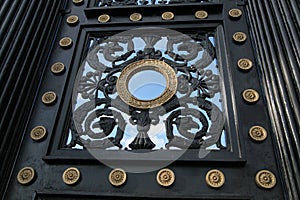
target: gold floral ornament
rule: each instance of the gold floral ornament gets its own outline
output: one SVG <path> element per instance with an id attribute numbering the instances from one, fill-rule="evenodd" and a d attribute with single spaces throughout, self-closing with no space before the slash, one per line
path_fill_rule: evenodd
<path id="1" fill-rule="evenodd" d="M 64 183 L 68 185 L 73 185 L 77 183 L 79 181 L 80 177 L 80 171 L 76 168 L 73 167 L 66 169 L 63 174 L 62 177 Z"/>
<path id="2" fill-rule="evenodd" d="M 263 127 L 259 126 L 252 126 L 249 131 L 249 135 L 251 138 L 252 139 L 257 142 L 261 142 L 265 140 L 267 137 L 267 132 Z"/>
<path id="3" fill-rule="evenodd" d="M 219 170 L 215 169 L 208 171 L 206 175 L 206 182 L 210 187 L 215 188 L 219 188 L 223 186 L 225 182 L 225 177 L 223 173 Z"/>
<path id="4" fill-rule="evenodd" d="M 253 66 L 253 64 L 251 60 L 246 58 L 242 58 L 238 60 L 238 65 L 239 69 L 246 71 L 251 69 Z"/>
<path id="5" fill-rule="evenodd" d="M 246 89 L 245 91 L 244 89 L 243 96 L 244 100 L 249 103 L 254 103 L 258 101 L 259 99 L 259 93 L 253 89 Z"/>
<path id="6" fill-rule="evenodd" d="M 32 183 L 35 177 L 35 172 L 33 168 L 31 167 L 25 167 L 23 168 L 19 171 L 17 176 L 17 180 L 20 184 L 24 185 Z"/>
<path id="7" fill-rule="evenodd" d="M 198 19 L 204 19 L 208 17 L 208 13 L 207 12 L 203 10 L 200 10 L 195 13 L 195 17 Z"/>
<path id="8" fill-rule="evenodd" d="M 67 23 L 70 25 L 76 25 L 79 21 L 79 20 L 78 16 L 74 15 L 72 15 L 67 18 Z"/>
<path id="9" fill-rule="evenodd" d="M 112 185 L 117 187 L 123 185 L 126 181 L 127 177 L 126 172 L 122 169 L 118 168 L 113 170 L 112 170 L 109 175 L 109 181 Z"/>
<path id="10" fill-rule="evenodd" d="M 49 92 L 44 93 L 42 97 L 42 102 L 47 105 L 51 105 L 52 104 L 56 101 L 56 97 L 57 97 L 55 92 L 51 91 L 47 91 Z"/>
<path id="11" fill-rule="evenodd" d="M 234 8 L 234 9 L 229 10 L 229 12 L 228 13 L 230 17 L 236 19 L 241 17 L 242 13 L 243 12 L 239 9 Z"/>
<path id="12" fill-rule="evenodd" d="M 172 20 L 174 18 L 174 14 L 171 12 L 164 12 L 162 15 L 162 19 L 165 20 Z"/>
<path id="13" fill-rule="evenodd" d="M 133 21 L 140 21 L 142 19 L 142 15 L 139 13 L 134 13 L 130 15 L 130 20 Z"/>
<path id="14" fill-rule="evenodd" d="M 65 65 L 63 63 L 59 62 L 55 63 L 51 66 L 51 72 L 54 74 L 59 74 L 63 72 L 65 68 Z"/>
<path id="15" fill-rule="evenodd" d="M 175 175 L 173 171 L 169 169 L 164 168 L 166 169 L 161 169 L 157 174 L 157 180 L 158 184 L 164 187 L 167 187 L 172 185 L 175 181 Z"/>
<path id="16" fill-rule="evenodd" d="M 69 37 L 65 37 L 63 38 L 59 41 L 59 45 L 63 48 L 70 48 L 72 45 L 72 39 Z"/>
<path id="17" fill-rule="evenodd" d="M 276 179 L 275 175 L 271 172 L 267 170 L 263 170 L 259 171 L 256 175 L 255 180 L 256 180 L 256 184 L 260 187 L 266 189 L 270 189 L 274 187 L 275 187 L 276 183 Z"/>
<path id="18" fill-rule="evenodd" d="M 159 60 L 151 59 L 145 59 L 131 63 L 127 66 L 124 69 L 121 73 L 117 81 L 116 87 L 119 95 L 122 100 L 129 105 L 138 108 L 147 109 L 156 107 L 160 106 L 165 103 L 172 98 L 175 94 L 177 90 L 177 77 L 175 72 L 171 66 L 164 62 Z M 162 74 L 166 80 L 166 88 L 164 92 L 158 97 L 154 99 L 148 100 L 141 100 L 133 96 L 128 89 L 128 83 L 131 77 L 135 74 L 144 70 L 153 70 L 158 72 Z"/>
<path id="19" fill-rule="evenodd" d="M 40 141 L 45 138 L 46 134 L 46 128 L 43 126 L 37 126 L 35 127 L 31 130 L 30 135 L 32 139 L 32 140 L 36 141 Z"/>
<path id="20" fill-rule="evenodd" d="M 236 42 L 241 43 L 245 42 L 247 38 L 247 35 L 245 33 L 241 32 L 236 32 L 233 36 L 233 40 Z"/>
<path id="21" fill-rule="evenodd" d="M 98 21 L 101 23 L 105 23 L 110 21 L 110 16 L 106 14 L 103 14 L 98 17 Z"/>

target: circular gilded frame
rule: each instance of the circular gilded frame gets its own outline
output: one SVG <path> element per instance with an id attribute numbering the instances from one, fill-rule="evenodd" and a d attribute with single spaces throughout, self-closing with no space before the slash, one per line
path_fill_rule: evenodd
<path id="1" fill-rule="evenodd" d="M 131 63 L 125 67 L 118 78 L 116 87 L 119 95 L 122 100 L 129 105 L 136 108 L 147 109 L 156 107 L 160 106 L 165 103 L 172 98 L 175 94 L 177 90 L 177 77 L 175 72 L 171 66 L 164 62 L 160 60 L 150 59 L 144 59 Z M 156 71 L 160 73 L 165 77 L 166 81 L 166 88 L 162 94 L 158 97 L 150 100 L 141 100 L 133 96 L 128 89 L 128 84 L 131 77 L 135 74 L 144 70 L 152 70 Z"/>

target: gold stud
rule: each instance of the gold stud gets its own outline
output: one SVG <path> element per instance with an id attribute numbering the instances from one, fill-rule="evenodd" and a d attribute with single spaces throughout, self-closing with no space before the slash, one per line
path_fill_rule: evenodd
<path id="1" fill-rule="evenodd" d="M 263 170 L 259 171 L 256 175 L 255 179 L 257 186 L 258 186 L 265 189 L 270 189 L 274 187 L 275 187 L 276 183 L 276 179 L 275 175 L 271 172 L 267 170 Z"/>
<path id="2" fill-rule="evenodd" d="M 70 25 L 76 25 L 79 21 L 79 20 L 78 16 L 74 15 L 72 15 L 67 18 L 67 23 Z"/>
<path id="3" fill-rule="evenodd" d="M 117 187 L 123 185 L 126 181 L 127 177 L 126 173 L 123 169 L 117 168 L 113 170 L 112 170 L 109 175 L 109 181 L 112 185 Z"/>
<path id="4" fill-rule="evenodd" d="M 68 185 L 73 185 L 77 183 L 79 181 L 80 177 L 80 171 L 76 168 L 73 167 L 66 169 L 63 174 L 62 177 L 64 183 Z"/>
<path id="5" fill-rule="evenodd" d="M 110 16 L 106 14 L 103 14 L 98 17 L 98 21 L 101 23 L 105 23 L 109 21 L 110 21 Z"/>
<path id="6" fill-rule="evenodd" d="M 157 177 L 156 177 L 158 184 L 164 187 L 168 187 L 172 185 L 175 181 L 175 175 L 173 171 L 169 169 L 165 168 L 166 169 L 162 169 L 157 173 Z"/>
<path id="7" fill-rule="evenodd" d="M 52 91 L 49 91 L 45 93 L 44 94 L 42 97 L 42 102 L 47 105 L 49 105 L 55 102 L 56 98 L 56 93 Z"/>
<path id="8" fill-rule="evenodd" d="M 65 67 L 63 63 L 59 62 L 55 63 L 51 66 L 51 72 L 54 74 L 58 74 L 62 73 L 65 69 Z"/>
<path id="9" fill-rule="evenodd" d="M 142 19 L 142 15 L 139 13 L 134 13 L 130 15 L 130 20 L 133 21 L 140 21 Z"/>
<path id="10" fill-rule="evenodd" d="M 241 32 L 236 32 L 233 36 L 233 40 L 236 42 L 241 43 L 245 42 L 247 38 L 247 35 L 245 33 Z"/>
<path id="11" fill-rule="evenodd" d="M 32 183 L 35 177 L 35 172 L 33 168 L 31 167 L 25 167 L 23 168 L 19 171 L 17 176 L 17 180 L 20 184 L 25 185 Z"/>
<path id="12" fill-rule="evenodd" d="M 253 66 L 253 65 L 252 61 L 246 58 L 242 58 L 238 60 L 238 67 L 242 70 L 246 71 L 251 69 Z"/>
<path id="13" fill-rule="evenodd" d="M 64 48 L 68 48 L 71 47 L 72 43 L 72 39 L 68 37 L 66 37 L 62 38 L 59 42 L 59 45 Z"/>
<path id="14" fill-rule="evenodd" d="M 72 0 L 72 1 L 75 5 L 79 5 L 83 4 L 84 0 Z"/>
<path id="15" fill-rule="evenodd" d="M 229 10 L 229 13 L 228 13 L 230 17 L 236 19 L 240 17 L 241 17 L 242 13 L 243 12 L 239 9 L 234 8 L 234 9 Z"/>
<path id="16" fill-rule="evenodd" d="M 225 177 L 223 173 L 219 170 L 215 169 L 208 171 L 206 175 L 206 182 L 210 187 L 215 188 L 219 188 L 223 186 L 225 182 Z"/>
<path id="17" fill-rule="evenodd" d="M 259 126 L 252 126 L 249 130 L 249 135 L 251 138 L 252 139 L 257 142 L 261 142 L 265 140 L 267 137 L 267 132 L 263 127 Z"/>
<path id="18" fill-rule="evenodd" d="M 46 128 L 43 126 L 37 126 L 35 127 L 31 130 L 30 135 L 32 139 L 32 140 L 36 141 L 40 141 L 45 138 L 47 131 L 46 133 Z"/>
<path id="19" fill-rule="evenodd" d="M 249 103 L 254 103 L 258 101 L 259 99 L 259 93 L 256 91 L 252 89 L 246 89 L 245 91 L 244 89 L 243 96 L 244 100 Z"/>
<path id="20" fill-rule="evenodd" d="M 207 12 L 203 10 L 200 10 L 195 13 L 195 17 L 198 19 L 204 19 L 208 17 L 208 13 Z"/>
<path id="21" fill-rule="evenodd" d="M 171 12 L 164 12 L 162 15 L 162 19 L 165 20 L 172 20 L 174 18 L 174 14 Z"/>

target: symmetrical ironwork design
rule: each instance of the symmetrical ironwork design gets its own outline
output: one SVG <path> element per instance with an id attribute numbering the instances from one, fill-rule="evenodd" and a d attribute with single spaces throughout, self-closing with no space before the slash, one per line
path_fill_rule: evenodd
<path id="1" fill-rule="evenodd" d="M 58 63 L 54 63 L 51 67 L 51 72 L 54 74 L 58 74 L 62 73 L 65 69 L 65 65 L 61 62 L 56 62 Z"/>
<path id="2" fill-rule="evenodd" d="M 127 174 L 126 173 L 123 169 L 118 168 L 113 170 L 112 170 L 109 175 L 109 181 L 112 185 L 117 187 L 122 185 L 126 182 L 127 178 Z"/>
<path id="3" fill-rule="evenodd" d="M 213 0 L 168 0 L 170 1 L 164 0 L 157 0 L 159 1 L 153 0 L 97 0 L 95 4 L 95 6 L 99 7 L 116 6 L 125 6 L 144 5 L 159 5 L 172 4 L 191 3 L 197 3 L 210 2 Z"/>
<path id="4" fill-rule="evenodd" d="M 53 104 L 56 100 L 57 97 L 55 92 L 51 91 L 47 91 L 49 92 L 44 93 L 42 97 L 42 102 L 47 105 L 49 105 Z"/>
<path id="5" fill-rule="evenodd" d="M 101 23 L 105 23 L 110 21 L 110 16 L 106 14 L 103 14 L 98 17 L 98 21 Z"/>
<path id="6" fill-rule="evenodd" d="M 66 169 L 63 174 L 62 177 L 64 183 L 68 185 L 73 185 L 77 183 L 79 181 L 80 177 L 80 171 L 76 168 L 73 167 Z"/>
<path id="7" fill-rule="evenodd" d="M 72 39 L 69 37 L 65 37 L 63 38 L 59 41 L 59 45 L 63 48 L 70 48 L 72 45 Z"/>
<path id="8" fill-rule="evenodd" d="M 258 101 L 259 99 L 259 94 L 256 90 L 252 89 L 247 89 L 243 91 L 243 98 L 246 102 L 250 103 L 254 103 Z"/>
<path id="9" fill-rule="evenodd" d="M 77 103 L 78 96 L 85 102 L 75 108 L 73 114 L 74 126 L 72 130 L 72 140 L 68 146 L 71 147 L 79 143 L 77 139 L 81 138 L 81 144 L 88 148 L 98 148 L 105 149 L 115 146 L 120 148 L 124 147 L 124 141 L 131 139 L 131 143 L 124 148 L 139 149 L 153 149 L 156 145 L 149 137 L 150 128 L 158 125 L 165 126 L 164 136 L 168 141 L 162 147 L 170 148 L 174 147 L 184 149 L 189 148 L 194 149 L 205 148 L 216 144 L 218 148 L 223 148 L 220 141 L 220 137 L 224 126 L 224 115 L 216 103 L 220 97 L 220 77 L 216 74 L 218 70 L 214 62 L 215 56 L 215 49 L 208 36 L 196 33 L 189 36 L 184 35 L 178 36 L 150 35 L 145 30 L 131 35 L 113 36 L 110 41 L 94 45 L 87 57 L 87 67 L 92 71 L 88 71 L 78 79 L 77 92 L 74 97 Z M 165 92 L 157 98 L 150 100 L 141 100 L 133 97 L 128 90 L 128 80 L 134 73 L 150 68 L 156 70 L 165 76 L 167 83 Z M 145 42 L 145 49 L 135 51 L 133 40 L 139 38 Z M 165 41 L 166 51 L 156 50 L 154 45 L 160 41 Z M 177 43 L 179 51 L 186 51 L 188 54 L 176 54 L 174 48 Z M 124 134 L 128 136 L 129 127 L 134 137 L 124 139 Z M 116 51 L 125 51 L 125 53 L 115 56 Z M 108 61 L 112 66 L 106 66 L 104 60 Z M 127 43 L 127 49 L 122 48 Z M 99 56 L 104 59 L 99 61 Z M 210 66 L 215 70 L 211 71 Z"/>
<path id="10" fill-rule="evenodd" d="M 276 179 L 275 175 L 271 172 L 267 170 L 263 170 L 259 171 L 256 175 L 255 180 L 257 185 L 262 188 L 266 189 L 270 189 L 274 187 L 275 187 L 276 183 Z"/>
<path id="11" fill-rule="evenodd" d="M 157 175 L 156 179 L 158 184 L 164 187 L 168 187 L 172 185 L 175 181 L 175 175 L 173 171 L 169 169 L 161 169 L 157 174 Z"/>
<path id="12" fill-rule="evenodd" d="M 23 168 L 19 171 L 17 176 L 17 180 L 20 184 L 25 185 L 32 183 L 35 177 L 35 170 L 31 167 L 25 167 Z"/>
<path id="13" fill-rule="evenodd" d="M 206 182 L 210 187 L 215 188 L 219 188 L 223 186 L 225 182 L 225 177 L 223 173 L 220 170 L 214 169 L 207 172 L 206 177 Z"/>
<path id="14" fill-rule="evenodd" d="M 33 128 L 30 133 L 31 138 L 36 141 L 39 141 L 45 138 L 47 133 L 46 130 L 47 129 L 43 126 L 37 126 Z"/>
<path id="15" fill-rule="evenodd" d="M 257 142 L 261 142 L 265 140 L 267 137 L 267 132 L 263 127 L 259 126 L 252 126 L 249 131 L 249 135 L 251 138 L 252 139 Z"/>
<path id="16" fill-rule="evenodd" d="M 203 10 L 200 10 L 195 13 L 195 17 L 198 19 L 204 19 L 208 17 L 208 13 L 207 12 Z"/>

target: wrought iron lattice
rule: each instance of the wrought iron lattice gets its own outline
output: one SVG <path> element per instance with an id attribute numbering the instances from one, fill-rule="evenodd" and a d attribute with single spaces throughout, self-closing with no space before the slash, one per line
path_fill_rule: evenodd
<path id="1" fill-rule="evenodd" d="M 172 149 L 193 149 L 206 148 L 215 145 L 219 148 L 225 148 L 225 142 L 221 142 L 221 136 L 224 132 L 225 115 L 222 111 L 221 94 L 221 87 L 222 83 L 217 64 L 213 33 L 192 32 L 187 35 L 170 30 L 158 28 L 152 30 L 150 35 L 148 29 L 139 29 L 118 34 L 108 38 L 102 38 L 93 37 L 90 41 L 90 51 L 78 73 L 77 83 L 73 95 L 73 117 L 70 128 L 70 135 L 67 147 L 72 148 L 78 145 L 82 145 L 86 148 L 110 149 L 114 147 L 128 150 L 161 148 Z M 165 77 L 167 84 L 163 94 L 158 97 L 147 100 L 138 99 L 128 88 L 128 82 L 134 75 L 145 70 L 157 71 Z"/>
<path id="2" fill-rule="evenodd" d="M 199 3 L 210 2 L 214 2 L 214 0 L 96 0 L 95 2 L 95 6 L 98 7 L 117 6 L 125 6 L 144 5 L 157 5 L 172 4 L 191 3 Z"/>

